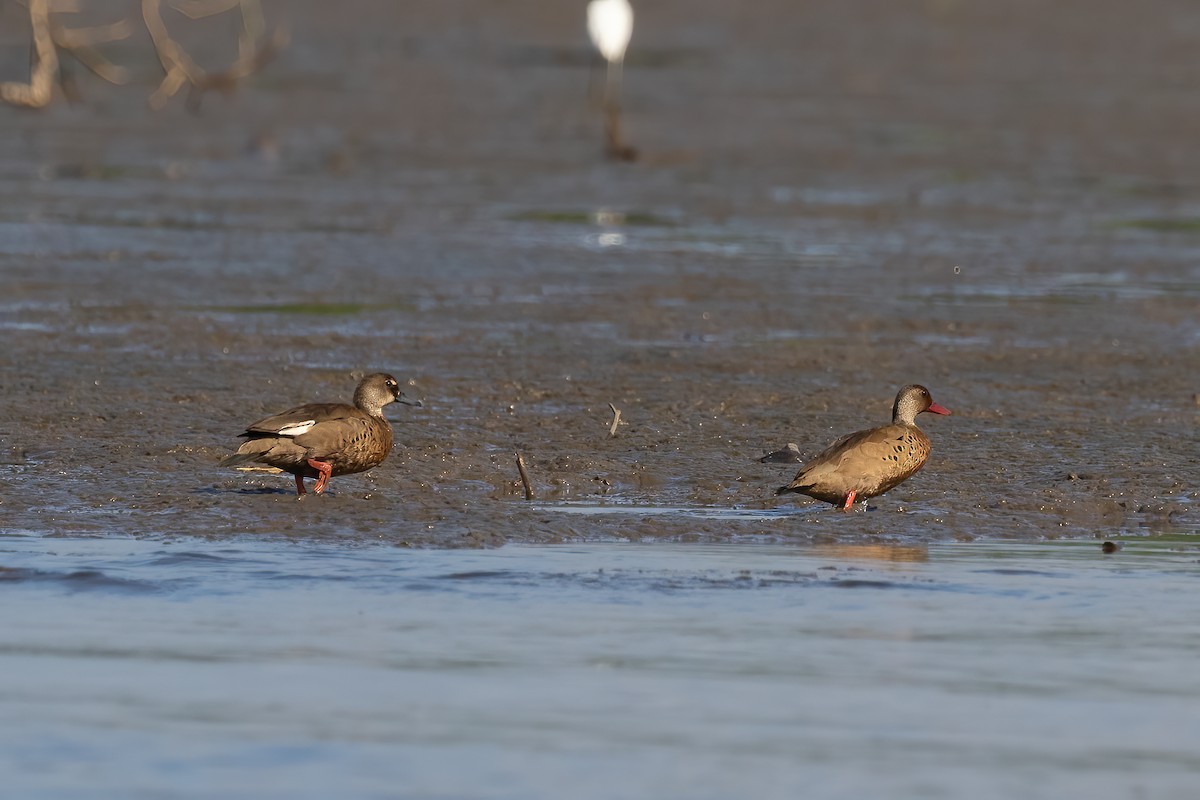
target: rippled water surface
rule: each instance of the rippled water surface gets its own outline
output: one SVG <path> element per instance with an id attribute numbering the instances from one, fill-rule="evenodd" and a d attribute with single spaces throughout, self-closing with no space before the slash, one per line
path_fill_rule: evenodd
<path id="1" fill-rule="evenodd" d="M 1105 556 L 1095 542 L 812 545 L 594 544 L 508 547 L 484 551 L 416 551 L 388 546 L 333 547 L 293 542 L 97 539 L 9 536 L 0 541 L 0 582 L 9 611 L 0 630 L 5 679 L 0 698 L 0 770 L 13 797 L 188 797 L 632 797 L 1191 797 L 1200 776 L 1199 624 L 1192 601 L 1200 581 L 1200 546 L 1193 542 L 1136 542 Z"/>

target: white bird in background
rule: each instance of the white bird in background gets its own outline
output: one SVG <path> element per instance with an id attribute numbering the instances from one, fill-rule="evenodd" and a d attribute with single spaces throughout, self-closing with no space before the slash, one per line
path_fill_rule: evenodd
<path id="1" fill-rule="evenodd" d="M 590 0 L 587 9 L 587 26 L 589 35 L 594 45 L 607 62 L 607 73 L 604 97 L 606 120 L 607 153 L 611 157 L 630 161 L 636 157 L 636 151 L 622 142 L 620 131 L 620 104 L 619 99 L 622 67 L 625 54 L 633 30 L 633 9 L 627 0 Z"/>
<path id="2" fill-rule="evenodd" d="M 632 33 L 633 21 L 633 11 L 627 0 L 590 0 L 587 10 L 587 24 L 589 34 L 594 45 L 608 62 L 621 64 Z"/>

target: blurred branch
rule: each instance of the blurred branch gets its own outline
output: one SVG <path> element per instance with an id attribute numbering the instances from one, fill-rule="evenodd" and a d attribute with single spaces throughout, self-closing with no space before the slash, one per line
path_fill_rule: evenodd
<path id="1" fill-rule="evenodd" d="M 109 25 L 75 29 L 67 29 L 51 15 L 57 13 L 69 13 L 79 10 L 75 3 L 62 0 L 29 0 L 28 9 L 33 47 L 33 64 L 29 83 L 9 82 L 0 83 L 0 101 L 31 108 L 43 108 L 49 104 L 53 96 L 53 87 L 56 79 L 62 80 L 58 49 L 66 51 L 101 78 L 113 83 L 123 83 L 128 75 L 124 69 L 113 64 L 98 53 L 91 45 L 128 38 L 132 31 L 128 21 L 123 20 Z"/>
<path id="2" fill-rule="evenodd" d="M 37 108 L 45 107 L 51 99 L 53 83 L 59 68 L 57 53 L 50 31 L 50 0 L 30 0 L 29 11 L 34 53 L 29 84 L 10 82 L 0 83 L 0 100 L 11 104 Z"/>
<path id="3" fill-rule="evenodd" d="M 263 19 L 258 0 L 172 0 L 172 7 L 189 18 L 196 19 L 239 8 L 243 21 L 243 31 L 239 38 L 239 56 L 229 68 L 219 72 L 209 72 L 198 65 L 185 49 L 170 33 L 162 18 L 161 0 L 142 0 L 143 18 L 164 71 L 164 78 L 149 100 L 151 108 L 159 109 L 184 86 L 190 86 L 188 105 L 193 108 L 198 107 L 204 92 L 214 90 L 230 93 L 236 89 L 242 80 L 260 71 L 288 43 L 288 35 L 279 27 L 267 39 L 262 37 Z"/>
<path id="4" fill-rule="evenodd" d="M 193 20 L 200 19 L 233 10 L 240 4 L 241 0 L 173 0 L 170 4 L 175 10 Z"/>
<path id="5" fill-rule="evenodd" d="M 151 108 L 159 109 L 182 88 L 189 87 L 188 106 L 196 108 L 205 92 L 212 90 L 231 93 L 248 77 L 258 72 L 287 45 L 289 37 L 281 26 L 266 36 L 265 21 L 259 0 L 168 0 L 170 8 L 193 20 L 237 10 L 242 17 L 242 31 L 239 35 L 238 56 L 227 69 L 210 72 L 201 67 L 171 34 L 162 18 L 162 0 L 142 0 L 142 17 L 164 72 L 164 77 L 149 99 Z M 89 27 L 68 28 L 59 21 L 57 15 L 81 11 L 82 0 L 19 0 L 28 10 L 32 43 L 31 69 L 28 83 L 0 81 L 0 102 L 32 108 L 43 108 L 52 102 L 56 80 L 70 98 L 72 85 L 63 74 L 61 55 L 67 53 L 103 80 L 121 85 L 128 80 L 128 71 L 104 57 L 95 46 L 128 38 L 134 32 L 130 20 Z"/>
<path id="6" fill-rule="evenodd" d="M 58 47 L 67 51 L 81 63 L 100 78 L 117 85 L 124 84 L 128 79 L 128 71 L 124 68 L 114 64 L 94 49 L 93 45 L 122 40 L 128 38 L 133 32 L 131 23 L 126 19 L 106 25 L 77 29 L 67 29 L 51 17 L 50 30 L 53 41 Z"/>
<path id="7" fill-rule="evenodd" d="M 126 39 L 132 34 L 132 28 L 128 19 L 106 25 L 77 29 L 67 29 L 52 18 L 51 23 L 51 32 L 56 44 L 65 49 L 72 50 L 93 45 Z"/>

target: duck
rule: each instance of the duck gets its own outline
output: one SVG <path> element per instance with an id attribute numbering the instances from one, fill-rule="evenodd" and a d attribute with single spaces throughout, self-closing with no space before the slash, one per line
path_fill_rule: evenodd
<path id="1" fill-rule="evenodd" d="M 298 406 L 250 424 L 241 436 L 247 439 L 236 452 L 220 461 L 220 466 L 229 467 L 252 463 L 263 463 L 294 475 L 298 497 L 306 494 L 304 478 L 315 478 L 314 493 L 324 493 L 332 476 L 358 473 L 374 468 L 383 462 L 393 447 L 393 429 L 383 414 L 383 407 L 394 402 L 419 407 L 422 401 L 407 399 L 394 376 L 383 373 L 373 373 L 362 378 L 354 393 L 352 405 L 343 403 L 314 403 Z"/>
<path id="2" fill-rule="evenodd" d="M 778 489 L 775 494 L 799 493 L 838 506 L 844 511 L 850 511 L 854 502 L 881 495 L 911 477 L 925 464 L 931 449 L 930 439 L 915 425 L 917 414 L 928 412 L 939 415 L 951 415 L 951 411 L 935 402 L 929 390 L 922 385 L 912 384 L 901 388 L 895 398 L 891 424 L 855 432 L 842 437 L 807 462 L 791 483 Z"/>

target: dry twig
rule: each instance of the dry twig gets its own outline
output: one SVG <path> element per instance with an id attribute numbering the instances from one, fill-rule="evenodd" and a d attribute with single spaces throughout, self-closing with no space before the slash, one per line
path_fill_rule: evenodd
<path id="1" fill-rule="evenodd" d="M 534 495 L 524 459 L 522 455 L 518 453 L 516 456 L 516 461 L 521 481 L 524 488 L 524 495 L 526 500 L 530 501 L 534 499 Z"/>
<path id="2" fill-rule="evenodd" d="M 239 37 L 239 56 L 226 70 L 210 72 L 199 66 L 169 31 L 162 18 L 161 0 L 142 0 L 142 16 L 165 74 L 159 86 L 148 100 L 152 108 L 160 108 L 184 86 L 190 86 L 189 105 L 197 108 L 204 91 L 215 90 L 230 93 L 246 78 L 262 69 L 287 44 L 288 36 L 282 28 L 264 36 L 265 24 L 259 0 L 170 0 L 172 8 L 190 19 L 197 19 L 238 9 L 242 17 L 242 32 Z M 63 26 L 54 15 L 79 11 L 78 0 L 27 0 L 33 48 L 32 66 L 29 83 L 0 82 L 0 101 L 32 108 L 43 108 L 51 102 L 56 79 L 68 88 L 61 69 L 60 50 L 68 53 L 99 77 L 114 84 L 123 84 L 128 78 L 128 71 L 105 58 L 95 49 L 96 45 L 129 38 L 133 27 L 127 19 L 106 25 L 71 29 Z"/>
<path id="3" fill-rule="evenodd" d="M 193 20 L 197 20 L 236 9 L 242 0 L 173 0 L 170 4 L 175 10 Z"/>
<path id="4" fill-rule="evenodd" d="M 152 108 L 159 109 L 185 85 L 190 87 L 188 104 L 197 109 L 204 92 L 214 90 L 230 93 L 246 78 L 262 69 L 288 43 L 288 34 L 279 27 L 269 37 L 263 38 L 263 19 L 258 0 L 175 0 L 171 6 L 192 20 L 237 9 L 242 14 L 243 30 L 239 37 L 239 56 L 226 70 L 211 73 L 199 66 L 171 34 L 162 18 L 161 0 L 142 0 L 143 18 L 165 74 L 161 83 L 148 100 Z"/>
<path id="5" fill-rule="evenodd" d="M 94 49 L 93 45 L 126 38 L 132 33 L 128 21 L 122 21 L 109 25 L 75 29 L 67 29 L 52 15 L 77 11 L 75 4 L 59 0 L 29 0 L 28 5 L 33 52 L 31 73 L 29 83 L 11 82 L 0 82 L 0 101 L 31 108 L 44 108 L 53 99 L 53 87 L 56 80 L 62 81 L 59 49 L 68 52 L 86 67 L 103 79 L 113 83 L 123 83 L 127 77 L 125 70 L 111 63 Z"/>
<path id="6" fill-rule="evenodd" d="M 614 416 L 609 431 L 610 438 L 615 438 L 616 436 L 618 427 L 621 423 L 621 411 L 610 402 L 608 405 Z"/>
<path id="7" fill-rule="evenodd" d="M 29 11 L 34 53 L 29 84 L 13 82 L 0 83 L 0 100 L 12 104 L 35 108 L 45 107 L 51 100 L 53 83 L 58 73 L 59 66 L 57 53 L 50 31 L 50 0 L 30 0 Z"/>
<path id="8" fill-rule="evenodd" d="M 99 77 L 113 84 L 120 85 L 127 82 L 129 75 L 128 70 L 111 62 L 94 49 L 94 45 L 123 40 L 132 35 L 133 29 L 129 20 L 123 19 L 111 24 L 78 29 L 66 29 L 55 18 L 50 17 L 50 32 L 56 46 L 67 51 L 82 64 Z"/>

